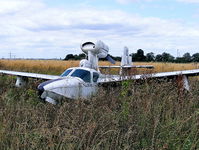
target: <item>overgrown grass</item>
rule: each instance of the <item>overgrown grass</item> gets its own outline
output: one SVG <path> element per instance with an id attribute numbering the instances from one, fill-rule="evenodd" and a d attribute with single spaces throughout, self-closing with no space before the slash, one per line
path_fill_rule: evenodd
<path id="1" fill-rule="evenodd" d="M 37 97 L 37 93 L 35 89 L 37 82 L 30 79 L 30 87 L 18 89 L 14 87 L 14 77 L 0 76 L 0 149 L 9 149 L 13 150 L 20 149 L 64 149 L 68 150 L 77 149 L 94 150 L 111 149 L 149 150 L 153 149 L 158 150 L 192 150 L 199 149 L 199 81 L 194 79 L 191 82 L 192 92 L 185 92 L 183 96 L 179 98 L 175 84 L 172 82 L 165 82 L 157 83 L 154 81 L 150 83 L 145 83 L 140 85 L 127 81 L 123 83 L 121 87 L 117 88 L 101 89 L 98 95 L 90 100 L 83 100 L 71 101 L 55 106 L 47 103 L 45 104 L 39 101 Z"/>
<path id="2" fill-rule="evenodd" d="M 75 61 L 47 60 L 0 60 L 0 67 L 1 71 L 3 69 L 19 71 L 25 71 L 39 73 L 51 74 L 58 75 L 62 73 L 65 70 L 70 67 L 75 67 L 79 66 L 79 61 Z M 180 64 L 174 63 L 157 63 L 151 62 L 153 63 L 145 62 L 135 62 L 134 65 L 152 65 L 156 68 L 152 70 L 151 69 L 150 72 L 166 72 L 171 71 L 186 70 L 195 69 L 199 68 L 199 64 L 195 63 Z M 138 69 L 133 71 L 135 71 L 135 73 L 143 73 L 147 72 L 150 70 L 143 69 Z M 100 66 L 109 65 L 113 65 L 108 62 L 104 61 L 100 61 L 99 64 Z M 119 69 L 114 69 L 114 72 L 119 72 Z M 120 65 L 120 62 L 117 62 L 116 65 Z M 106 72 L 109 73 L 109 70 Z"/>

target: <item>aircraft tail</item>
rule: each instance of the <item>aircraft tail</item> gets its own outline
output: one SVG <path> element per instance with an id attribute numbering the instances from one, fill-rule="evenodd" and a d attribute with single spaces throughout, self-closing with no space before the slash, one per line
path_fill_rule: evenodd
<path id="1" fill-rule="evenodd" d="M 124 47 L 124 49 L 121 61 L 121 66 L 127 66 L 132 65 L 132 57 L 133 56 L 129 55 L 129 51 L 128 47 Z"/>
<path id="2" fill-rule="evenodd" d="M 151 65 L 133 65 L 132 61 L 132 57 L 133 56 L 129 55 L 129 49 L 126 47 L 124 47 L 123 54 L 121 62 L 120 73 L 120 75 L 130 75 L 132 74 L 132 70 L 130 69 L 134 68 L 134 72 L 136 68 L 145 68 L 152 69 L 155 67 Z"/>
<path id="3" fill-rule="evenodd" d="M 136 69 L 139 68 L 145 68 L 152 69 L 155 67 L 151 65 L 133 65 L 132 61 L 132 57 L 133 56 L 129 55 L 129 51 L 128 47 L 124 47 L 123 54 L 121 59 L 121 63 L 120 66 L 100 66 L 98 67 L 102 69 L 113 68 L 120 68 L 120 75 L 132 75 L 133 71 L 134 73 Z"/>
<path id="4" fill-rule="evenodd" d="M 124 68 L 124 66 L 132 66 L 132 57 L 133 56 L 129 55 L 129 51 L 128 47 L 125 46 L 123 52 L 123 54 L 121 60 L 120 75 L 126 74 L 128 70 L 129 71 L 131 68 Z"/>

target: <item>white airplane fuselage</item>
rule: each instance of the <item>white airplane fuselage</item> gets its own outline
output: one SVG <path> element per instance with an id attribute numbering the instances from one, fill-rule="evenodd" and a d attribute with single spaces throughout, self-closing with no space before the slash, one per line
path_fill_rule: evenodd
<path id="1" fill-rule="evenodd" d="M 105 66 L 101 67 L 97 65 L 100 58 L 106 59 L 113 64 L 115 64 L 115 62 L 108 53 L 109 51 L 108 46 L 101 41 L 94 42 L 96 43 L 90 42 L 86 42 L 80 45 L 82 51 L 87 55 L 86 59 L 81 60 L 79 66 L 81 67 L 75 67 L 67 69 L 61 76 L 43 74 L 24 72 L 13 71 L 7 70 L 0 70 L 0 75 L 2 74 L 13 75 L 17 76 L 17 80 L 15 85 L 18 87 L 24 87 L 27 83 L 29 78 L 44 79 L 49 81 L 41 83 L 38 87 L 39 94 L 42 99 L 53 104 L 57 104 L 60 100 L 64 98 L 73 99 L 88 99 L 97 93 L 98 89 L 98 85 L 104 85 L 111 84 L 115 82 L 121 82 L 125 80 L 141 80 L 149 78 L 157 79 L 166 78 L 173 79 L 177 81 L 177 85 L 179 85 L 179 88 L 189 90 L 188 77 L 191 76 L 199 76 L 199 69 L 178 71 L 158 73 L 154 74 L 149 74 L 131 75 L 130 68 L 154 68 L 150 65 L 142 65 L 138 66 L 132 65 L 132 58 L 129 54 L 128 48 L 125 46 L 122 57 L 121 66 Z M 107 75 L 99 73 L 99 68 L 120 68 L 120 75 Z"/>
<path id="2" fill-rule="evenodd" d="M 129 68 L 134 67 L 132 64 L 132 59 L 128 51 L 127 47 L 124 48 L 124 53 L 123 53 L 121 66 L 110 66 L 113 67 L 119 67 L 121 75 L 112 75 L 108 76 L 100 73 L 99 70 L 98 62 L 100 58 L 106 59 L 113 64 L 115 64 L 115 62 L 112 58 L 108 53 L 109 51 L 109 47 L 101 41 L 96 42 L 86 42 L 80 45 L 82 51 L 86 54 L 86 58 L 80 61 L 79 67 L 75 67 L 67 69 L 61 76 L 58 76 L 42 74 L 24 72 L 20 72 L 4 70 L 0 70 L 0 73 L 8 74 L 17 76 L 16 87 L 22 87 L 26 85 L 29 78 L 35 78 L 48 80 L 48 81 L 41 83 L 38 87 L 39 94 L 41 98 L 45 101 L 55 104 L 60 100 L 64 98 L 73 99 L 77 99 L 81 98 L 84 99 L 88 99 L 92 96 L 97 94 L 98 88 L 98 84 L 101 84 L 109 82 L 121 81 L 126 79 L 129 77 L 120 78 L 128 72 Z"/>
<path id="3" fill-rule="evenodd" d="M 71 99 L 76 99 L 83 98 L 87 99 L 96 94 L 97 90 L 97 81 L 100 75 L 100 73 L 93 69 L 86 68 L 82 67 L 73 67 L 75 68 L 70 68 L 65 71 L 60 77 L 60 78 L 54 80 L 50 80 L 42 83 L 38 86 L 39 93 L 41 98 L 51 103 L 56 104 L 57 102 L 56 100 L 62 99 L 63 97 Z"/>

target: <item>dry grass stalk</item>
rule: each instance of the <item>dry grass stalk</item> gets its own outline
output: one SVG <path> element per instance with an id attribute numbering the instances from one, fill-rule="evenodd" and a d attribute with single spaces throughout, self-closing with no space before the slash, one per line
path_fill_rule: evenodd
<path id="1" fill-rule="evenodd" d="M 4 69 L 20 71 L 24 71 L 41 73 L 56 74 L 60 74 L 66 69 L 70 67 L 74 67 L 79 66 L 79 61 L 73 61 L 45 60 L 0 60 L 0 69 Z M 152 65 L 156 68 L 152 71 L 155 72 L 165 72 L 183 70 L 187 70 L 199 68 L 199 67 L 197 64 L 193 63 L 182 64 L 170 63 L 158 63 L 152 62 L 154 63 L 142 62 L 135 62 L 134 65 Z M 108 62 L 104 61 L 100 61 L 99 64 L 100 66 L 109 65 L 113 65 Z M 146 72 L 146 69 L 139 69 L 143 71 L 140 72 Z M 120 63 L 121 62 L 117 62 L 116 65 L 119 65 Z"/>

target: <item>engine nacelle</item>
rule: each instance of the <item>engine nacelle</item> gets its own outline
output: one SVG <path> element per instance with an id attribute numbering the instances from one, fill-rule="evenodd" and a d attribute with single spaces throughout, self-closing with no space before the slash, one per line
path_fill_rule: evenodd
<path id="1" fill-rule="evenodd" d="M 95 55 L 97 55 L 98 58 L 103 58 L 107 57 L 109 49 L 109 47 L 101 41 L 97 41 L 96 43 L 90 42 L 86 42 L 81 45 L 81 48 L 84 53 L 88 54 L 90 52 Z"/>

